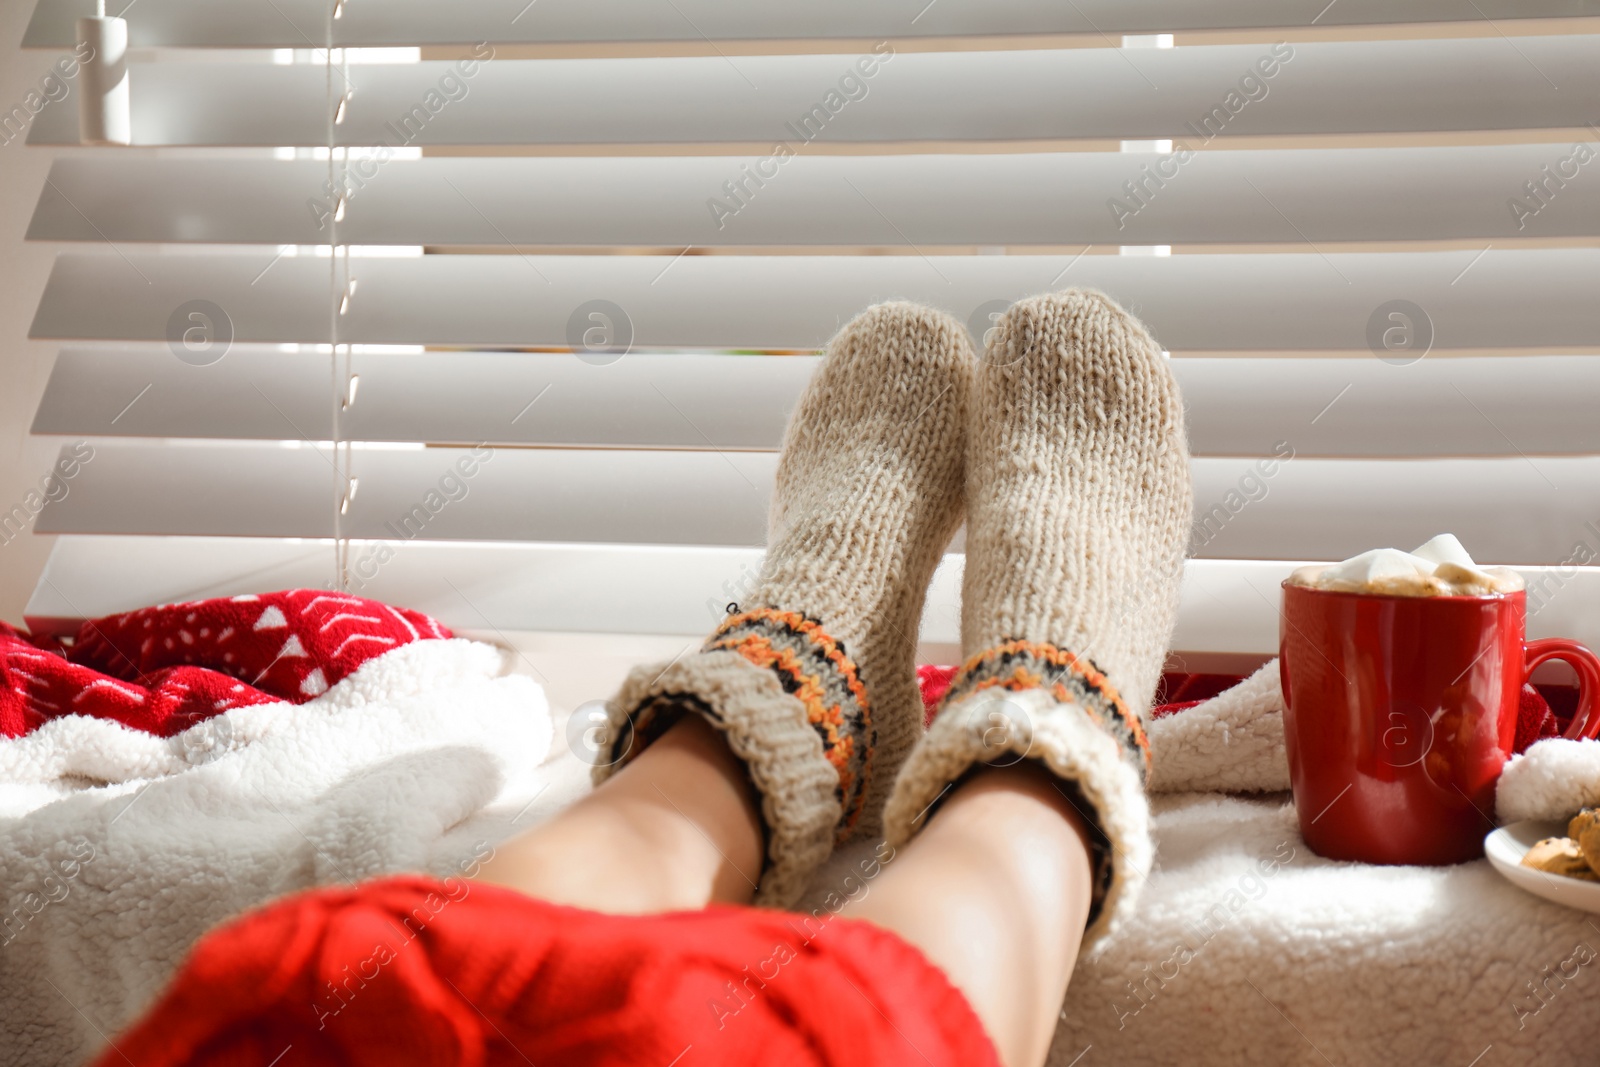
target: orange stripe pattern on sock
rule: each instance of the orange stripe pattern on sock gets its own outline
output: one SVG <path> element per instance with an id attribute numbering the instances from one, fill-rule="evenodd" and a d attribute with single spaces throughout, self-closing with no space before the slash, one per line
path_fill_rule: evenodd
<path id="1" fill-rule="evenodd" d="M 733 650 L 756 666 L 773 671 L 786 691 L 800 700 L 823 745 L 825 756 L 839 774 L 838 797 L 843 814 L 839 829 L 841 837 L 854 827 L 863 809 L 877 736 L 866 691 L 856 666 L 840 642 L 831 637 L 818 622 L 801 614 L 772 608 L 757 608 L 729 616 L 705 645 L 705 650 Z"/>
<path id="2" fill-rule="evenodd" d="M 1013 639 L 974 655 L 963 664 L 942 701 L 948 707 L 971 694 L 994 686 L 1016 691 L 1045 687 L 1057 701 L 1079 705 L 1118 742 L 1125 758 L 1137 769 L 1142 781 L 1147 779 L 1151 759 L 1148 739 L 1138 716 L 1132 713 L 1117 690 L 1093 662 L 1051 644 Z"/>

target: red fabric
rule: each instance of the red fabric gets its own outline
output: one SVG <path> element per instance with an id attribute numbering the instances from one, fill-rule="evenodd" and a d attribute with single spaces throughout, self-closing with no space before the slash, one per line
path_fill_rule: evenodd
<path id="1" fill-rule="evenodd" d="M 230 708 L 285 700 L 298 704 L 314 698 L 376 656 L 419 639 L 449 638 L 450 633 L 429 617 L 362 598 L 316 590 L 293 590 L 154 607 L 85 622 L 71 645 L 33 637 L 0 623 L 0 736 L 18 737 L 59 716 L 77 714 L 108 719 L 161 736 L 170 736 Z"/>
<path id="2" fill-rule="evenodd" d="M 1520 700 L 1514 752 L 1521 753 L 1535 741 L 1560 735 L 1576 706 L 1576 690 L 1573 686 L 1524 685 Z M 1162 674 L 1151 717 L 1157 719 L 1182 712 L 1218 695 L 1242 681 L 1244 676 L 1232 675 L 1170 672 Z M 924 665 L 918 667 L 918 679 L 925 708 L 926 721 L 930 721 L 938 702 L 946 692 L 958 667 Z"/>
<path id="3" fill-rule="evenodd" d="M 948 691 L 960 667 L 954 666 L 929 665 L 917 666 L 917 676 L 924 708 L 924 727 L 931 723 L 940 701 Z"/>
<path id="4" fill-rule="evenodd" d="M 1575 701 L 1576 691 L 1575 687 L 1537 686 L 1525 684 L 1520 695 L 1518 720 L 1513 751 L 1517 753 L 1523 752 L 1534 742 L 1545 738 L 1559 736 L 1561 729 L 1552 708 L 1552 699 L 1557 691 L 1571 694 Z"/>
<path id="5" fill-rule="evenodd" d="M 1157 706 L 1172 705 L 1191 705 L 1213 698 L 1242 681 L 1244 677 L 1233 675 L 1169 672 L 1162 674 L 1155 702 Z"/>
<path id="6" fill-rule="evenodd" d="M 741 1065 L 999 1067 L 994 1051 L 966 1000 L 918 951 L 898 937 L 865 923 L 743 907 L 655 916 L 609 916 L 548 904 L 490 884 L 409 876 L 294 895 L 215 930 L 199 943 L 153 1010 L 101 1054 L 94 1067 L 209 1065 L 236 1067 L 391 1067 L 583 1067 Z"/>

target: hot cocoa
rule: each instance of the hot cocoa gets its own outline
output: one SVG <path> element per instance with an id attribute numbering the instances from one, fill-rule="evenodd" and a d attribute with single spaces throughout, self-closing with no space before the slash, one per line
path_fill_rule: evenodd
<path id="1" fill-rule="evenodd" d="M 1300 567 L 1289 577 L 1289 584 L 1323 590 L 1397 596 L 1481 596 L 1511 593 L 1525 588 L 1521 576 L 1506 568 L 1478 566 L 1453 534 L 1440 534 L 1410 553 L 1387 547 L 1369 550 L 1339 563 Z"/>

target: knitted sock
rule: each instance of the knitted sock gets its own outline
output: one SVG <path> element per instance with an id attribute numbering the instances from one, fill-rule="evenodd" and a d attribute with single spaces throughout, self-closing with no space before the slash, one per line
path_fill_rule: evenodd
<path id="1" fill-rule="evenodd" d="M 1097 892 L 1085 945 L 1096 941 L 1132 907 L 1132 885 L 1146 874 L 1152 855 L 1143 785 L 1150 757 L 1142 721 L 1153 697 L 1175 615 L 1192 502 L 1180 397 L 1164 356 L 1136 319 L 1098 292 L 1072 291 L 1020 301 L 1004 315 L 977 370 L 968 421 L 966 483 L 968 516 L 962 621 L 964 662 L 931 727 L 902 770 L 884 819 L 891 844 L 909 839 L 946 789 L 977 763 L 997 765 L 1037 758 L 1068 783 L 1064 790 L 1097 830 Z"/>
<path id="2" fill-rule="evenodd" d="M 634 671 L 608 706 L 613 743 L 608 764 L 594 770 L 597 784 L 687 712 L 702 714 L 723 733 L 732 751 L 744 761 L 761 798 L 768 856 L 756 902 L 782 906 L 793 902 L 838 841 L 854 832 L 876 834 L 894 773 L 921 732 L 923 710 L 915 675 L 916 636 L 928 582 L 961 518 L 963 439 L 972 360 L 965 330 L 950 317 L 907 303 L 876 305 L 847 325 L 833 340 L 791 419 L 777 473 L 765 562 L 754 590 L 694 656 Z"/>

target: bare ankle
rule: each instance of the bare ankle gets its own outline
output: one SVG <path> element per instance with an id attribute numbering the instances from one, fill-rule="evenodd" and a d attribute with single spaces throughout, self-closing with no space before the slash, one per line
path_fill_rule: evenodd
<path id="1" fill-rule="evenodd" d="M 986 817 L 993 817 L 993 812 L 1001 808 L 1021 812 L 1047 810 L 1059 817 L 1087 848 L 1091 833 L 1080 805 L 1064 790 L 1058 777 L 1034 760 L 1025 760 L 1003 767 L 978 767 L 950 787 L 950 791 L 926 817 L 924 828 L 939 814 L 952 810 L 961 812 L 971 808 L 982 808 Z"/>
<path id="2" fill-rule="evenodd" d="M 498 847 L 496 856 L 484 866 L 482 878 L 552 901 L 605 912 L 642 913 L 698 908 L 710 903 L 748 903 L 761 873 L 763 846 L 759 814 L 747 773 L 716 730 L 696 715 L 675 724 L 626 768 L 552 820 Z"/>

